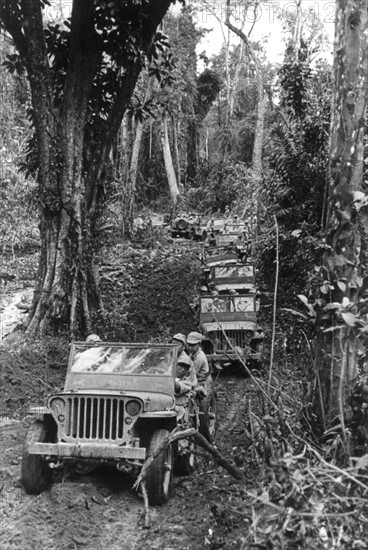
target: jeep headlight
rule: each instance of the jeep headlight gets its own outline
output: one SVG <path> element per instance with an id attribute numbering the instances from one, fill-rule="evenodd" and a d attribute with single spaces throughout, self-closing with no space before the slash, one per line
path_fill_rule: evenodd
<path id="1" fill-rule="evenodd" d="M 131 400 L 127 402 L 125 407 L 127 414 L 131 416 L 135 416 L 139 414 L 141 410 L 142 407 L 140 402 L 137 400 Z"/>
<path id="2" fill-rule="evenodd" d="M 246 338 L 248 339 L 252 339 L 254 336 L 254 331 L 250 330 L 246 330 L 245 333 Z"/>
<path id="3" fill-rule="evenodd" d="M 64 399 L 60 398 L 61 397 L 57 397 L 52 399 L 51 400 L 49 404 L 49 405 L 56 417 L 60 422 L 64 422 L 65 418 L 65 407 L 66 405 Z"/>

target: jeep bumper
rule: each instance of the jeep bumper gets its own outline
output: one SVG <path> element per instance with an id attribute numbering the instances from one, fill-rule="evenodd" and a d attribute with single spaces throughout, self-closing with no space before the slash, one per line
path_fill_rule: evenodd
<path id="1" fill-rule="evenodd" d="M 248 360 L 255 361 L 260 361 L 261 357 L 261 353 L 252 353 L 245 357 L 239 356 L 238 354 L 230 352 L 231 353 L 218 353 L 206 355 L 208 361 L 221 362 L 232 362 L 239 361 L 239 358 L 245 362 L 246 364 Z"/>
<path id="2" fill-rule="evenodd" d="M 83 442 L 75 444 L 71 443 L 40 443 L 29 444 L 28 450 L 29 454 L 33 454 L 49 456 L 54 456 L 59 458 L 72 459 L 86 458 L 87 459 L 105 459 L 109 460 L 132 459 L 138 459 L 145 460 L 146 456 L 146 448 L 142 447 L 133 447 L 121 446 L 114 444 L 91 443 Z"/>

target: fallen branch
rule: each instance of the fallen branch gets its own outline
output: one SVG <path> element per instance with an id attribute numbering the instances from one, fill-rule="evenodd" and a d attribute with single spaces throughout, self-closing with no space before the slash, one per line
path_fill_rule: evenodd
<path id="1" fill-rule="evenodd" d="M 242 472 L 234 466 L 211 444 L 194 428 L 179 431 L 176 427 L 164 440 L 154 453 L 150 455 L 144 463 L 139 475 L 132 488 L 137 490 L 140 488 L 143 496 L 145 513 L 144 527 L 148 530 L 151 526 L 151 518 L 149 506 L 149 501 L 145 484 L 145 480 L 149 469 L 154 461 L 165 448 L 177 440 L 185 438 L 191 438 L 201 447 L 213 456 L 216 462 L 229 472 L 235 479 L 242 480 L 243 476 Z"/>
<path id="2" fill-rule="evenodd" d="M 191 438 L 201 447 L 213 456 L 216 462 L 229 472 L 235 479 L 239 480 L 243 479 L 243 475 L 241 471 L 230 463 L 213 445 L 208 442 L 206 438 L 199 433 L 195 428 L 179 431 L 176 427 L 165 439 L 152 455 L 150 455 L 144 463 L 139 475 L 132 488 L 138 490 L 143 481 L 146 479 L 147 473 L 153 462 L 166 447 L 177 440 L 185 438 Z"/>
<path id="3" fill-rule="evenodd" d="M 218 464 L 219 464 L 231 474 L 235 479 L 239 480 L 243 480 L 243 475 L 241 471 L 230 463 L 213 445 L 209 443 L 205 437 L 201 434 L 197 432 L 193 436 L 193 438 L 197 444 L 203 448 L 211 454 L 212 454 Z"/>
<path id="4" fill-rule="evenodd" d="M 145 484 L 145 483 L 144 479 L 141 485 L 141 489 L 144 501 L 145 515 L 145 519 L 144 526 L 146 529 L 150 529 L 151 525 L 151 517 L 147 492 Z"/>

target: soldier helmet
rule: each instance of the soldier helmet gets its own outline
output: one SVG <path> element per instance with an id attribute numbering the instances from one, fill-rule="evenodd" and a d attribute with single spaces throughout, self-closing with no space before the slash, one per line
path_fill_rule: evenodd
<path id="1" fill-rule="evenodd" d="M 87 335 L 86 342 L 97 342 L 101 341 L 101 339 L 98 335 L 94 334 Z"/>
<path id="2" fill-rule="evenodd" d="M 178 361 L 178 366 L 179 364 L 184 366 L 184 365 L 189 367 L 193 364 L 192 363 L 191 359 L 187 356 L 183 354 L 182 356 L 179 356 Z"/>
<path id="3" fill-rule="evenodd" d="M 172 338 L 172 340 L 175 340 L 180 342 L 184 344 L 185 346 L 186 342 L 186 338 L 185 335 L 181 333 L 176 333 Z"/>
<path id="4" fill-rule="evenodd" d="M 192 332 L 188 334 L 187 341 L 188 344 L 197 344 L 202 342 L 202 334 L 201 334 L 197 332 Z"/>

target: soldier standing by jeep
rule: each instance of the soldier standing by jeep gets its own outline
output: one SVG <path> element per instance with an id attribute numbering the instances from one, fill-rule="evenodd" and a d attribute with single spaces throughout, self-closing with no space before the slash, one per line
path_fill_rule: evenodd
<path id="1" fill-rule="evenodd" d="M 187 346 L 189 351 L 189 355 L 193 362 L 198 382 L 197 395 L 201 397 L 206 397 L 209 393 L 211 378 L 208 362 L 206 356 L 201 348 L 202 336 L 199 332 L 192 332 L 188 334 L 187 341 Z"/>
<path id="2" fill-rule="evenodd" d="M 184 417 L 191 396 L 193 395 L 198 384 L 193 362 L 185 352 L 179 356 L 176 369 L 175 386 L 175 398 L 176 408 L 178 415 L 177 419 L 180 420 Z"/>
<path id="3" fill-rule="evenodd" d="M 191 361 L 193 363 L 186 352 L 185 351 L 186 342 L 186 338 L 184 334 L 180 333 L 176 333 L 172 338 L 172 343 L 176 345 L 177 346 L 178 354 L 177 352 L 178 357 L 178 361 L 177 361 L 179 364 L 179 359 L 187 359 Z"/>
<path id="4" fill-rule="evenodd" d="M 199 332 L 190 332 L 187 337 L 187 345 L 189 349 L 189 354 L 194 364 L 194 368 L 197 375 L 198 385 L 196 389 L 197 396 L 200 400 L 199 409 L 200 418 L 199 433 L 205 437 L 212 444 L 216 426 L 216 394 L 211 388 L 212 379 L 210 373 L 208 362 L 206 356 L 201 348 L 202 336 Z"/>

